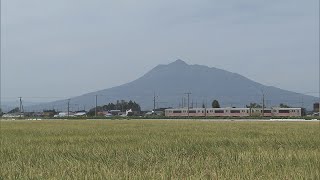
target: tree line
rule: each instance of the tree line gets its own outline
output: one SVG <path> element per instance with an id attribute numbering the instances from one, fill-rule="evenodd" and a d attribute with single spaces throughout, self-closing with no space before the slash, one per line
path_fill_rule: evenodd
<path id="1" fill-rule="evenodd" d="M 127 110 L 132 109 L 132 111 L 135 111 L 140 112 L 141 110 L 141 108 L 139 104 L 134 101 L 131 100 L 128 102 L 124 100 L 119 100 L 115 103 L 109 103 L 105 105 L 101 106 L 97 106 L 97 109 L 95 107 L 89 110 L 90 111 L 86 114 L 89 115 L 95 115 L 95 111 L 100 112 L 104 111 L 119 110 L 123 112 Z"/>

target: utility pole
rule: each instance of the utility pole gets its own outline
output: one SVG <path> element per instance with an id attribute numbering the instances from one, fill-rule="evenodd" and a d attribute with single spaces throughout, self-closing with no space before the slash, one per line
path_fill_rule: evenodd
<path id="1" fill-rule="evenodd" d="M 98 95 L 95 95 L 95 117 L 97 117 L 97 107 Z"/>
<path id="2" fill-rule="evenodd" d="M 265 101 L 265 96 L 262 90 L 263 95 L 262 102 L 262 117 L 264 117 Z"/>
<path id="3" fill-rule="evenodd" d="M 188 98 L 187 102 L 188 100 L 188 108 L 187 106 L 188 114 L 188 119 L 189 117 L 189 111 L 190 107 L 189 102 L 190 95 L 191 93 L 189 92 L 184 94 L 187 94 Z"/>
<path id="4" fill-rule="evenodd" d="M 69 118 L 70 110 L 70 99 L 68 99 L 67 110 L 67 115 Z"/>
<path id="5" fill-rule="evenodd" d="M 153 104 L 153 112 L 155 112 L 156 108 L 156 95 L 154 91 Z"/>
<path id="6" fill-rule="evenodd" d="M 19 103 L 20 101 L 19 105 L 20 103 L 19 109 L 19 114 L 21 119 L 22 115 L 22 97 L 19 97 Z"/>

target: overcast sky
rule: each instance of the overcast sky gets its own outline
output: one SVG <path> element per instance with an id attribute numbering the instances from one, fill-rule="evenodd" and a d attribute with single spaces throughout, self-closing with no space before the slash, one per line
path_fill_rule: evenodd
<path id="1" fill-rule="evenodd" d="M 35 0 L 2 0 L 2 21 L 1 25 L 2 35 L 2 59 L 1 80 L 2 100 L 9 100 L 14 97 L 29 97 L 31 101 L 35 101 L 37 97 L 67 97 L 80 95 L 85 93 L 108 88 L 135 80 L 157 65 L 169 63 L 179 58 L 190 64 L 199 64 L 223 69 L 241 74 L 255 81 L 289 90 L 318 96 L 319 87 L 319 0 L 313 0 L 192 0 Z"/>

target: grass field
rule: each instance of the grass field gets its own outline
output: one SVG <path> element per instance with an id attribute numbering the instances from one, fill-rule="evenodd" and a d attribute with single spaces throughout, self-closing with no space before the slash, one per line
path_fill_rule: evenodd
<path id="1" fill-rule="evenodd" d="M 320 179 L 320 129 L 319 122 L 207 122 L 178 120 L 170 121 L 144 120 L 116 120 L 78 121 L 74 120 L 62 121 L 1 121 L 1 128 L 0 179 Z"/>

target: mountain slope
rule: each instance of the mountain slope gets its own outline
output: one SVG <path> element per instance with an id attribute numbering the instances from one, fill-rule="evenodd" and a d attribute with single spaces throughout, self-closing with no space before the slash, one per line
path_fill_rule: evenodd
<path id="1" fill-rule="evenodd" d="M 266 106 L 277 105 L 284 103 L 293 106 L 302 106 L 302 99 L 306 108 L 311 108 L 312 104 L 315 100 L 315 97 L 305 95 L 284 90 L 275 87 L 265 86 L 238 74 L 215 68 L 210 68 L 206 66 L 196 65 L 189 65 L 180 59 L 167 65 L 159 65 L 140 78 L 136 80 L 126 84 L 112 88 L 90 93 L 80 96 L 71 99 L 71 104 L 81 104 L 81 107 L 86 106 L 87 108 L 94 107 L 95 102 L 94 98 L 96 94 L 100 95 L 98 104 L 104 104 L 118 100 L 133 100 L 139 103 L 143 109 L 152 109 L 153 105 L 153 97 L 155 92 L 157 96 L 158 107 L 177 107 L 182 104 L 182 99 L 187 97 L 184 93 L 191 92 L 190 101 L 190 105 L 193 101 L 193 106 L 200 107 L 204 102 L 209 107 L 213 99 L 217 99 L 222 106 L 233 106 L 242 107 L 251 102 L 262 103 L 262 94 L 265 94 Z M 35 109 L 42 108 L 60 107 L 60 110 L 66 110 L 67 101 L 63 100 L 31 107 Z"/>

